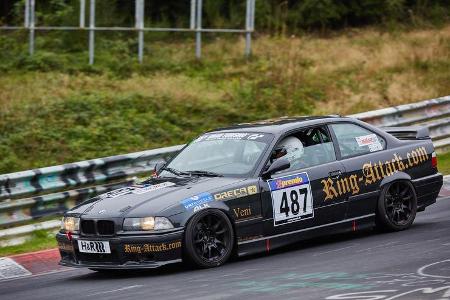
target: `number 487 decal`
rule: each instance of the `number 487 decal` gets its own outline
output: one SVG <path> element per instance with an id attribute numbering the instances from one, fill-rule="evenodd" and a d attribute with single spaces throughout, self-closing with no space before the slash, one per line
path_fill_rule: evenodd
<path id="1" fill-rule="evenodd" d="M 274 179 L 268 181 L 271 192 L 274 218 L 274 225 L 276 226 L 298 221 L 313 217 L 313 201 L 309 179 L 307 173 L 301 173 Z"/>

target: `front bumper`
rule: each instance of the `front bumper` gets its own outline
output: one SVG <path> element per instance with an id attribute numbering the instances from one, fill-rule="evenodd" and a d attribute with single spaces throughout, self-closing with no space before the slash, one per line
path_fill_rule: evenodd
<path id="1" fill-rule="evenodd" d="M 155 268 L 166 264 L 179 262 L 181 261 L 183 229 L 168 233 L 151 235 L 120 235 L 112 237 L 86 236 L 72 235 L 71 237 L 61 232 L 57 233 L 56 237 L 61 257 L 60 265 L 74 267 L 84 267 L 98 269 L 132 269 Z M 97 241 L 108 241 L 110 246 L 111 254 L 84 253 L 79 251 L 78 246 L 78 240 Z"/>

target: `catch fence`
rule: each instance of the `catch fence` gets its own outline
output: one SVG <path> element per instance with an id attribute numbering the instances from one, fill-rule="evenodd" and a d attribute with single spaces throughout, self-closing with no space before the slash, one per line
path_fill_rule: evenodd
<path id="1" fill-rule="evenodd" d="M 87 31 L 89 36 L 88 42 L 89 64 L 94 64 L 95 54 L 95 33 L 99 31 L 115 31 L 138 32 L 137 40 L 138 44 L 137 54 L 139 62 L 142 63 L 144 55 L 144 32 L 174 32 L 195 33 L 195 54 L 196 58 L 200 59 L 202 54 L 202 33 L 228 33 L 245 34 L 245 47 L 244 54 L 248 57 L 251 53 L 252 34 L 254 31 L 255 9 L 255 0 L 246 0 L 245 21 L 245 28 L 240 29 L 224 28 L 202 28 L 203 0 L 190 0 L 190 20 L 188 28 L 173 28 L 151 27 L 145 27 L 145 15 L 144 15 L 146 0 L 135 0 L 135 27 L 102 27 L 96 26 L 96 0 L 80 0 L 79 26 L 39 26 L 36 17 L 36 2 L 40 0 L 25 0 L 24 11 L 24 22 L 23 26 L 0 26 L 0 30 L 25 30 L 29 32 L 29 54 L 33 55 L 35 51 L 35 35 L 37 31 Z M 87 4 L 89 4 L 89 25 L 86 27 L 86 14 Z M 147 4 L 151 5 L 151 0 L 147 0 Z"/>

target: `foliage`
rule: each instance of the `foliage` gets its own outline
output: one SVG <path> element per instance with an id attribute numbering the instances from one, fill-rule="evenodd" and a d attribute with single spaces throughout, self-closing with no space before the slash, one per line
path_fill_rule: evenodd
<path id="1" fill-rule="evenodd" d="M 450 174 L 450 152 L 445 153 L 439 154 L 438 155 L 438 171 L 445 175 Z"/>
<path id="2" fill-rule="evenodd" d="M 245 43 L 242 38 L 217 38 L 208 40 L 203 47 L 204 57 L 200 62 L 193 58 L 194 44 L 192 40 L 159 41 L 159 37 L 146 35 L 145 57 L 142 66 L 136 62 L 136 38 L 123 34 L 98 38 L 95 66 L 86 65 L 87 55 L 85 50 L 64 51 L 58 38 L 39 34 L 35 56 L 28 56 L 26 44 L 19 41 L 27 38 L 21 32 L 0 36 L 0 163 L 0 174 L 75 161 L 183 143 L 204 131 L 231 124 L 287 115 L 324 114 L 347 114 L 416 101 L 448 94 L 450 83 L 450 25 L 441 29 L 434 29 L 386 33 L 376 30 L 349 31 L 326 39 L 310 35 L 283 37 L 259 36 L 253 43 L 254 56 L 246 60 L 242 55 Z"/>
<path id="3" fill-rule="evenodd" d="M 390 26 L 394 23 L 421 26 L 425 24 L 442 24 L 449 20 L 450 10 L 450 2 L 446 0 L 429 1 L 425 0 L 277 0 L 258 1 L 256 3 L 256 27 L 259 31 L 273 34 L 286 33 L 294 33 L 304 30 L 314 30 L 337 29 L 349 26 L 382 25 Z M 203 25 L 207 27 L 225 27 L 234 28 L 244 26 L 246 0 L 203 0 Z M 146 23 L 155 26 L 165 26 L 188 27 L 189 22 L 190 0 L 148 0 L 145 9 Z M 37 19 L 40 24 L 53 25 L 77 25 L 79 5 L 79 0 L 51 0 L 49 1 L 38 1 L 37 10 Z M 96 23 L 101 26 L 131 26 L 134 22 L 134 1 L 124 0 L 97 0 Z M 2 0 L 3 4 L 0 8 L 0 23 L 19 23 L 23 21 L 23 10 L 24 0 Z"/>

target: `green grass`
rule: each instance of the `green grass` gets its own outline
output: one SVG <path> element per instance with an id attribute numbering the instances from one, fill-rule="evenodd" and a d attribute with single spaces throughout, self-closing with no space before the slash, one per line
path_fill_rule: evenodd
<path id="1" fill-rule="evenodd" d="M 450 173 L 450 152 L 448 152 L 446 153 L 439 154 L 437 155 L 438 159 L 438 171 L 445 175 L 449 175 Z"/>
<path id="2" fill-rule="evenodd" d="M 24 253 L 53 248 L 55 248 L 57 245 L 55 237 L 55 231 L 38 230 L 38 231 L 33 232 L 29 239 L 24 243 L 19 245 L 0 247 L 0 257 L 7 256 Z"/>
<path id="3" fill-rule="evenodd" d="M 71 33 L 41 33 L 37 35 L 35 56 L 30 58 L 27 53 L 27 35 L 22 32 L 0 35 L 0 174 L 112 155 L 184 143 L 203 131 L 236 123 L 287 115 L 326 114 L 347 114 L 422 100 L 450 94 L 450 25 L 439 28 L 386 32 L 375 29 L 353 30 L 337 32 L 327 38 L 313 35 L 283 36 L 259 35 L 253 42 L 253 56 L 248 59 L 243 58 L 244 39 L 205 34 L 202 61 L 196 61 L 193 56 L 195 45 L 192 39 L 159 39 L 147 33 L 144 63 L 140 66 L 136 60 L 136 40 L 129 35 L 104 33 L 96 35 L 96 59 L 94 67 L 87 65 L 86 35 Z"/>

